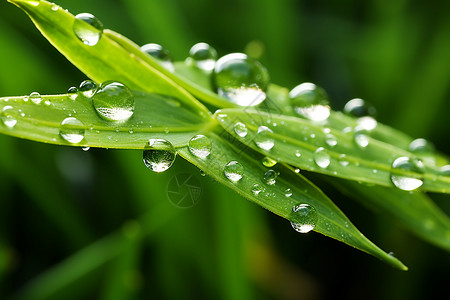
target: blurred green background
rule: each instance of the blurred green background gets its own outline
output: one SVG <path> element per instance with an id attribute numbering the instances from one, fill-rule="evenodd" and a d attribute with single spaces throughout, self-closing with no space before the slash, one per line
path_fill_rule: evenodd
<path id="1" fill-rule="evenodd" d="M 391 299 L 432 299 L 448 294 L 450 271 L 450 254 L 414 237 L 385 216 L 367 210 L 327 186 L 321 186 L 330 197 L 369 238 L 387 251 L 393 251 L 411 270 L 407 272 L 397 271 L 376 259 L 316 233 L 298 235 L 286 220 L 277 217 L 220 186 L 178 157 L 174 166 L 164 174 L 154 174 L 144 167 L 141 152 L 95 149 L 85 152 L 78 148 L 45 145 L 0 135 L 0 299 Z M 324 87 L 330 95 L 333 107 L 340 110 L 350 98 L 360 97 L 374 104 L 380 121 L 404 131 L 414 137 L 425 137 L 435 143 L 438 149 L 449 155 L 450 69 L 450 1 L 369 0 L 313 1 L 273 0 L 210 1 L 204 0 L 122 0 L 68 0 L 56 2 L 73 13 L 90 12 L 97 16 L 106 27 L 124 34 L 139 44 L 153 42 L 161 44 L 169 50 L 175 60 L 183 60 L 194 43 L 204 41 L 214 46 L 220 54 L 245 51 L 259 58 L 269 70 L 274 83 L 291 88 L 304 81 L 311 81 Z M 24 95 L 36 90 L 43 94 L 65 93 L 67 88 L 84 80 L 85 76 L 68 62 L 43 38 L 23 12 L 2 0 L 0 6 L 0 96 Z M 193 174 L 202 190 L 200 201 L 192 208 L 180 209 L 168 201 L 168 182 L 179 173 Z M 437 204 L 450 214 L 450 196 L 432 195 Z"/>

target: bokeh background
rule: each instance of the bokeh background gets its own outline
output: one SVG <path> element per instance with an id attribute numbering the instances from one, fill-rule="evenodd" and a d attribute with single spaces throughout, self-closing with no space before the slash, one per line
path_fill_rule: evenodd
<path id="1" fill-rule="evenodd" d="M 291 229 L 289 222 L 273 215 L 221 186 L 178 157 L 174 166 L 164 174 L 154 174 L 144 167 L 141 152 L 95 149 L 85 152 L 78 148 L 46 145 L 0 135 L 0 299 L 384 299 L 433 299 L 448 294 L 450 279 L 450 254 L 412 236 L 394 221 L 363 207 L 326 186 L 320 186 L 364 233 L 386 251 L 393 251 L 411 270 L 407 272 L 398 271 L 370 256 L 315 233 L 300 235 Z M 414 137 L 424 137 L 430 140 L 443 152 L 450 155 L 450 1 L 375 0 L 359 1 L 230 0 L 226 1 L 191 0 L 95 0 L 68 0 L 56 2 L 73 13 L 90 12 L 97 16 L 106 27 L 124 34 L 139 44 L 155 42 L 168 48 L 175 60 L 184 60 L 191 46 L 198 41 L 209 42 L 222 55 L 232 52 L 246 52 L 259 58 L 270 71 L 272 82 L 290 88 L 304 81 L 313 82 L 325 88 L 330 96 L 333 108 L 340 109 L 351 98 L 360 97 L 374 104 L 378 111 L 378 120 L 402 130 Z M 0 96 L 24 95 L 36 90 L 43 94 L 63 93 L 86 78 L 43 38 L 24 13 L 5 1 L 0 0 Z M 179 173 L 193 174 L 202 190 L 199 202 L 193 208 L 179 209 L 168 200 L 168 182 Z M 439 206 L 450 214 L 450 197 L 446 195 L 431 195 Z"/>

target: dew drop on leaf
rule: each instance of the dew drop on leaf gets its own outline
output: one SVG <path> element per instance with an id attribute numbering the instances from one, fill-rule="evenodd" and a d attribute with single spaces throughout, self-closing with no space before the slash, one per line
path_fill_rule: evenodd
<path id="1" fill-rule="evenodd" d="M 412 191 L 420 187 L 423 183 L 423 178 L 424 168 L 422 162 L 418 159 L 411 158 L 407 157 L 400 157 L 395 159 L 392 165 L 391 170 L 391 180 L 396 187 L 402 190 L 408 191 Z M 405 172 L 409 174 L 401 174 Z"/>
<path id="2" fill-rule="evenodd" d="M 192 64 L 203 71 L 210 72 L 214 69 L 215 63 L 217 59 L 217 53 L 215 49 L 206 43 L 197 43 L 190 49 L 189 53 L 189 57 Z"/>
<path id="3" fill-rule="evenodd" d="M 354 131 L 354 140 L 358 147 L 362 148 L 366 148 L 369 144 L 370 140 L 369 137 L 369 133 L 367 130 L 357 127 L 356 127 Z"/>
<path id="4" fill-rule="evenodd" d="M 17 123 L 17 119 L 13 117 L 10 113 L 13 111 L 13 107 L 9 105 L 8 105 L 4 107 L 3 108 L 0 114 L 0 118 L 2 122 L 6 127 L 10 129 L 14 128 Z"/>
<path id="5" fill-rule="evenodd" d="M 331 147 L 333 147 L 337 145 L 337 139 L 333 134 L 329 133 L 327 134 L 326 134 L 325 138 L 325 142 Z"/>
<path id="6" fill-rule="evenodd" d="M 225 165 L 224 170 L 224 174 L 229 180 L 233 182 L 237 182 L 242 179 L 244 173 L 244 169 L 242 165 L 239 162 L 235 161 L 231 161 Z"/>
<path id="7" fill-rule="evenodd" d="M 255 144 L 260 148 L 267 151 L 271 150 L 274 146 L 274 139 L 269 135 L 274 133 L 273 132 L 270 128 L 269 128 L 265 126 L 260 126 L 254 139 Z"/>
<path id="8" fill-rule="evenodd" d="M 262 161 L 262 164 L 267 167 L 272 167 L 277 164 L 277 161 L 272 159 L 269 157 L 264 157 Z"/>
<path id="9" fill-rule="evenodd" d="M 265 100 L 266 96 L 265 92 L 269 83 L 269 74 L 266 68 L 260 62 L 241 53 L 233 53 L 221 57 L 216 63 L 213 72 L 213 83 L 216 90 L 219 95 L 227 99 L 231 102 L 241 106 L 254 106 L 259 104 Z"/>
<path id="10" fill-rule="evenodd" d="M 96 91 L 98 87 L 98 86 L 94 81 L 90 80 L 86 80 L 82 82 L 81 82 L 79 87 L 78 89 L 78 93 L 88 98 L 92 97 Z"/>
<path id="11" fill-rule="evenodd" d="M 73 30 L 78 39 L 86 45 L 89 46 L 95 46 L 99 41 L 103 33 L 103 25 L 100 20 L 93 15 L 89 13 L 81 13 L 76 15 L 73 27 Z"/>
<path id="12" fill-rule="evenodd" d="M 251 189 L 252 193 L 256 196 L 260 194 L 263 190 L 263 188 L 258 184 L 254 184 L 256 185 L 253 185 Z"/>
<path id="13" fill-rule="evenodd" d="M 450 176 L 450 165 L 446 165 L 440 168 L 441 175 L 442 174 L 444 176 Z"/>
<path id="14" fill-rule="evenodd" d="M 203 159 L 210 155 L 212 147 L 212 143 L 210 139 L 207 136 L 203 135 L 197 135 L 193 137 L 192 137 L 189 142 L 188 147 L 191 153 L 197 157 Z"/>
<path id="15" fill-rule="evenodd" d="M 241 122 L 238 122 L 234 125 L 234 129 L 235 133 L 241 137 L 245 137 L 247 135 L 248 131 L 246 125 Z"/>
<path id="16" fill-rule="evenodd" d="M 84 124 L 80 121 L 77 119 L 73 117 L 69 117 L 65 119 L 61 122 L 61 123 L 59 131 L 59 134 L 63 139 L 72 144 L 76 144 L 81 142 L 84 138 L 85 134 Z"/>
<path id="17" fill-rule="evenodd" d="M 275 184 L 277 179 L 279 175 L 279 173 L 278 172 L 271 169 L 264 173 L 263 180 L 266 184 L 271 185 Z"/>
<path id="18" fill-rule="evenodd" d="M 286 198 L 287 197 L 291 197 L 292 195 L 293 194 L 291 189 L 289 188 L 287 188 L 284 193 L 285 193 Z"/>
<path id="19" fill-rule="evenodd" d="M 122 83 L 109 81 L 102 84 L 96 91 L 92 98 L 93 105 L 99 116 L 106 120 L 122 122 L 127 120 L 134 114 L 134 97 L 130 90 L 124 85 Z"/>
<path id="20" fill-rule="evenodd" d="M 174 147 L 169 141 L 162 139 L 150 139 L 148 144 L 145 147 L 143 153 L 143 161 L 147 168 L 153 171 L 158 173 L 163 172 L 170 168 L 175 160 L 176 156 L 176 152 Z"/>
<path id="21" fill-rule="evenodd" d="M 158 63 L 171 72 L 174 72 L 174 66 L 168 50 L 162 47 L 161 45 L 153 43 L 143 45 L 140 49 L 143 52 L 153 57 Z"/>
<path id="22" fill-rule="evenodd" d="M 42 102 L 42 98 L 40 94 L 37 92 L 33 92 L 29 95 L 29 99 L 35 104 L 40 104 Z"/>
<path id="23" fill-rule="evenodd" d="M 326 150 L 322 147 L 321 147 L 317 149 L 314 154 L 314 162 L 321 168 L 327 168 L 330 164 L 330 156 Z"/>
<path id="24" fill-rule="evenodd" d="M 77 88 L 73 86 L 74 87 L 70 87 L 67 92 L 69 96 L 69 97 L 71 100 L 75 100 L 77 98 L 78 94 L 78 88 Z"/>
<path id="25" fill-rule="evenodd" d="M 374 106 L 360 98 L 356 98 L 351 100 L 346 103 L 343 110 L 345 114 L 358 118 L 364 117 L 367 116 L 375 116 L 376 112 L 376 110 Z"/>
<path id="26" fill-rule="evenodd" d="M 325 91 L 321 88 L 312 83 L 307 82 L 299 85 L 293 88 L 289 93 L 289 98 L 291 105 L 296 113 L 301 117 L 306 118 L 313 121 L 323 121 L 327 119 L 330 114 L 330 110 L 328 97 Z"/>
<path id="27" fill-rule="evenodd" d="M 307 204 L 301 204 L 293 207 L 292 212 L 290 216 L 290 221 L 292 226 L 297 232 L 302 233 L 307 233 L 314 229 L 317 223 L 318 219 L 318 215 L 314 207 Z"/>

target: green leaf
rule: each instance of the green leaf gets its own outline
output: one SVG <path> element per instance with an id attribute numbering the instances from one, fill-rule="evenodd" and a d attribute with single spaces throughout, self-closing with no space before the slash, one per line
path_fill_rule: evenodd
<path id="1" fill-rule="evenodd" d="M 370 137 L 368 146 L 364 148 L 359 147 L 354 140 L 353 136 L 331 127 L 326 132 L 323 126 L 308 120 L 282 115 L 277 115 L 252 109 L 224 109 L 215 113 L 224 128 L 231 134 L 250 147 L 278 161 L 290 164 L 297 167 L 311 171 L 366 183 L 392 187 L 393 185 L 390 179 L 391 173 L 401 176 L 418 178 L 422 177 L 424 181 L 423 190 L 450 193 L 450 177 L 441 175 L 437 169 L 427 166 L 423 175 L 412 172 L 391 168 L 392 162 L 397 158 L 402 156 L 415 157 L 409 152 Z M 267 134 L 268 138 L 272 139 L 276 145 L 267 151 L 258 147 L 255 142 L 260 124 L 269 127 L 273 132 Z M 318 148 L 324 148 L 329 157 L 329 165 L 321 168 L 315 161 L 317 156 L 315 153 Z M 245 124 L 249 133 L 244 137 L 239 136 L 234 130 L 234 125 L 238 122 Z M 335 146 L 327 145 L 327 137 L 330 133 L 338 140 Z"/>

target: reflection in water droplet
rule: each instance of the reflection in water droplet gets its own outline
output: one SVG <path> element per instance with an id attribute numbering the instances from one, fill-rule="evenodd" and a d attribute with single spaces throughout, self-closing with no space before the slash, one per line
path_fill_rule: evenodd
<path id="1" fill-rule="evenodd" d="M 197 135 L 190 139 L 189 144 L 188 146 L 191 153 L 199 158 L 204 159 L 208 156 L 210 155 L 212 147 L 212 143 L 210 139 L 206 136 L 202 135 Z"/>
<path id="2" fill-rule="evenodd" d="M 96 45 L 99 41 L 103 33 L 103 24 L 96 17 L 91 14 L 87 13 L 82 13 L 75 16 L 75 22 L 74 20 L 73 30 L 78 39 L 86 45 L 91 46 Z"/>
<path id="3" fill-rule="evenodd" d="M 327 168 L 330 164 L 330 156 L 326 150 L 322 147 L 321 147 L 317 149 L 314 154 L 314 160 L 317 165 L 322 168 Z"/>
<path id="4" fill-rule="evenodd" d="M 153 43 L 149 43 L 149 44 L 144 45 L 141 47 L 141 51 L 151 56 L 156 60 L 158 61 L 158 63 L 171 72 L 174 72 L 174 66 L 168 50 L 162 47 L 161 45 Z"/>
<path id="5" fill-rule="evenodd" d="M 233 103 L 243 106 L 254 106 L 259 104 L 265 100 L 266 98 L 265 90 L 267 89 L 269 82 L 269 74 L 267 70 L 262 64 L 242 53 L 233 53 L 224 56 L 216 62 L 213 73 L 213 80 L 214 86 L 218 94 Z"/>
<path id="6" fill-rule="evenodd" d="M 258 184 L 254 184 L 256 185 L 253 185 L 251 190 L 252 192 L 255 196 L 259 195 L 263 190 L 263 188 Z"/>
<path id="7" fill-rule="evenodd" d="M 279 175 L 279 173 L 271 169 L 272 170 L 269 170 L 264 173 L 263 180 L 266 184 L 271 185 L 275 184 L 277 179 Z"/>
<path id="8" fill-rule="evenodd" d="M 32 102 L 36 104 L 40 104 L 42 100 L 42 99 L 41 95 L 37 92 L 32 92 L 29 96 L 29 98 Z"/>
<path id="9" fill-rule="evenodd" d="M 246 125 L 240 122 L 238 122 L 234 125 L 234 129 L 235 133 L 241 137 L 245 137 L 247 135 L 248 131 Z"/>
<path id="10" fill-rule="evenodd" d="M 190 49 L 189 53 L 191 61 L 196 67 L 207 72 L 211 72 L 214 68 L 217 57 L 217 53 L 215 49 L 208 44 L 204 43 L 197 43 Z"/>
<path id="11" fill-rule="evenodd" d="M 274 160 L 268 157 L 264 157 L 262 161 L 262 164 L 267 167 L 272 167 L 277 164 L 277 161 Z"/>
<path id="12" fill-rule="evenodd" d="M 85 132 L 84 125 L 82 122 L 77 119 L 73 117 L 68 117 L 62 121 L 59 131 L 60 136 L 69 143 L 76 144 L 80 142 L 84 139 Z"/>
<path id="13" fill-rule="evenodd" d="M 158 173 L 163 172 L 170 168 L 175 160 L 176 156 L 176 152 L 174 147 L 169 141 L 162 139 L 150 139 L 148 144 L 145 147 L 143 153 L 143 161 L 147 168 L 153 171 Z"/>
<path id="14" fill-rule="evenodd" d="M 297 232 L 302 233 L 307 233 L 314 229 L 317 223 L 318 219 L 318 215 L 314 207 L 307 204 L 299 204 L 301 205 L 294 206 L 290 217 L 290 221 L 292 226 Z"/>
<path id="15" fill-rule="evenodd" d="M 408 191 L 412 191 L 420 187 L 423 183 L 423 178 L 424 168 L 422 163 L 420 160 L 407 157 L 399 157 L 393 162 L 391 170 L 391 180 L 396 187 L 402 190 Z M 407 172 L 408 174 L 403 175 L 402 172 Z"/>
<path id="16" fill-rule="evenodd" d="M 101 86 L 95 93 L 92 101 L 93 105 L 99 116 L 108 121 L 126 121 L 134 114 L 134 96 L 128 88 L 119 82 L 104 82 Z"/>
<path id="17" fill-rule="evenodd" d="M 274 133 L 273 132 L 270 128 L 269 128 L 265 126 L 260 126 L 254 139 L 255 144 L 260 148 L 267 151 L 271 150 L 274 146 L 274 139 L 269 135 Z"/>
<path id="18" fill-rule="evenodd" d="M 17 119 L 10 114 L 13 110 L 13 107 L 9 105 L 4 107 L 3 108 L 0 114 L 0 118 L 2 122 L 6 127 L 10 129 L 14 128 L 17 123 Z"/>
<path id="19" fill-rule="evenodd" d="M 289 93 L 289 98 L 294 111 L 302 117 L 309 119 L 313 121 L 324 121 L 329 117 L 330 113 L 330 109 L 329 104 L 328 97 L 325 91 L 321 88 L 312 83 L 305 82 L 299 85 L 292 89 Z"/>
<path id="20" fill-rule="evenodd" d="M 224 170 L 224 174 L 229 180 L 233 182 L 237 182 L 242 179 L 244 173 L 244 169 L 242 165 L 239 162 L 235 161 L 231 161 L 225 165 Z"/>
<path id="21" fill-rule="evenodd" d="M 370 132 L 376 128 L 378 123 L 377 122 L 373 117 L 369 116 L 365 116 L 357 119 L 357 127 L 368 131 Z"/>

